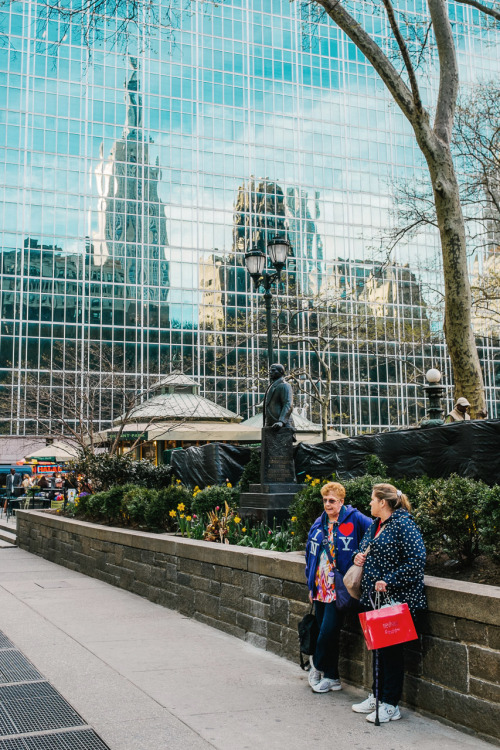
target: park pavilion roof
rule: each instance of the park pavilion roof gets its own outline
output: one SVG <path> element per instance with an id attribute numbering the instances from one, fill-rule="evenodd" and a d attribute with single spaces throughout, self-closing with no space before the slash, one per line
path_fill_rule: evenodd
<path id="1" fill-rule="evenodd" d="M 235 413 L 199 395 L 199 384 L 193 379 L 178 371 L 174 371 L 154 385 L 151 390 L 159 394 L 147 399 L 133 408 L 126 417 L 126 422 L 148 422 L 152 420 L 156 422 L 169 421 L 200 421 L 241 422 L 242 418 Z M 121 424 L 125 418 L 123 414 L 113 424 Z"/>
<path id="2" fill-rule="evenodd" d="M 321 435 L 322 429 L 321 425 L 312 422 L 298 412 L 295 407 L 292 412 L 292 416 L 295 427 L 295 430 L 298 436 L 298 440 L 302 441 L 301 435 L 306 434 L 316 434 Z M 254 416 L 242 422 L 242 426 L 246 426 L 261 429 L 263 425 L 263 413 L 259 413 Z M 336 430 L 328 429 L 328 439 L 337 439 L 346 436 L 343 434 Z M 313 442 L 308 440 L 305 442 Z"/>

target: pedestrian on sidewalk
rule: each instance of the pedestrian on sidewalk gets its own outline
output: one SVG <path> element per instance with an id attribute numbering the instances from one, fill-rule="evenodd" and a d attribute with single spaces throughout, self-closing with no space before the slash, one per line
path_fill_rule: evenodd
<path id="1" fill-rule="evenodd" d="M 352 554 L 359 544 L 366 530 L 371 524 L 370 519 L 350 505 L 344 506 L 345 489 L 341 483 L 329 482 L 321 488 L 324 506 L 324 511 L 313 524 L 309 532 L 306 550 L 306 575 L 311 603 L 315 605 L 315 613 L 319 628 L 319 635 L 309 674 L 309 684 L 314 692 L 323 693 L 342 689 L 339 676 L 339 644 L 343 615 L 336 607 L 336 595 L 334 577 L 334 568 L 344 575 L 352 563 Z"/>
<path id="2" fill-rule="evenodd" d="M 354 556 L 354 564 L 364 567 L 362 582 L 362 594 L 360 602 L 366 609 L 371 609 L 370 594 L 374 591 L 384 593 L 395 602 L 402 603 L 406 602 L 413 617 L 427 608 L 424 590 L 424 572 L 426 553 L 421 533 L 410 513 L 411 507 L 406 495 L 392 485 L 383 483 L 373 486 L 370 507 L 375 520 L 362 539 L 359 550 Z M 404 675 L 404 643 L 379 649 L 379 719 L 381 723 L 401 719 L 398 705 L 402 694 Z M 373 660 L 374 675 L 373 691 L 366 700 L 352 706 L 353 712 L 366 713 L 368 722 L 375 723 L 375 654 Z M 369 554 L 364 554 L 369 545 Z"/>
<path id="3" fill-rule="evenodd" d="M 21 485 L 21 475 L 12 467 L 6 477 L 6 493 L 4 506 L 3 510 L 6 514 L 9 500 L 16 496 L 16 491 Z"/>

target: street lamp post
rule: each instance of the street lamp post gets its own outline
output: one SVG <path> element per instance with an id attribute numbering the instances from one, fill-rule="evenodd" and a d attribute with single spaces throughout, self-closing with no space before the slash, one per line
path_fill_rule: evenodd
<path id="1" fill-rule="evenodd" d="M 266 255 L 257 248 L 253 248 L 245 254 L 245 265 L 254 283 L 255 290 L 258 291 L 260 286 L 265 290 L 263 296 L 265 301 L 267 336 L 268 360 L 269 367 L 274 362 L 272 328 L 271 311 L 272 293 L 271 289 L 273 284 L 280 280 L 282 271 L 285 266 L 290 247 L 290 243 L 287 239 L 274 238 L 268 242 L 267 248 L 269 257 L 274 268 L 274 271 L 266 269 L 266 263 L 267 259 Z"/>
<path id="2" fill-rule="evenodd" d="M 428 385 L 422 387 L 428 398 L 428 404 L 427 417 L 421 421 L 420 426 L 422 427 L 439 426 L 444 424 L 441 400 L 445 390 L 445 386 L 440 383 L 441 377 L 441 372 L 433 367 L 427 371 L 425 375 Z"/>

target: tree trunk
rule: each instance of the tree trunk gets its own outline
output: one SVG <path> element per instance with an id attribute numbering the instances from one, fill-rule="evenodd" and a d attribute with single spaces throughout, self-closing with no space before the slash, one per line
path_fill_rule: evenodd
<path id="1" fill-rule="evenodd" d="M 327 435 L 328 427 L 328 420 L 329 402 L 329 398 L 323 398 L 321 402 L 321 417 L 322 435 L 322 439 L 325 443 L 328 439 L 328 433 Z"/>
<path id="2" fill-rule="evenodd" d="M 472 327 L 471 312 L 471 292 L 468 272 L 464 223 L 457 181 L 450 148 L 433 134 L 420 132 L 416 127 L 417 139 L 426 159 L 430 174 L 434 193 L 436 212 L 441 242 L 445 292 L 445 317 L 444 328 L 448 350 L 452 365 L 455 385 L 454 400 L 463 396 L 470 400 L 472 417 L 480 410 L 486 410 L 483 378 Z"/>

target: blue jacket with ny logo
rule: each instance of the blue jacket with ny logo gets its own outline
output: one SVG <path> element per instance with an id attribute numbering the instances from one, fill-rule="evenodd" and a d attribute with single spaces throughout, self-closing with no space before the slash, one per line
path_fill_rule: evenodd
<path id="1" fill-rule="evenodd" d="M 359 544 L 364 535 L 367 528 L 372 525 L 372 520 L 350 505 L 342 506 L 338 521 L 334 527 L 335 535 L 336 565 L 343 576 L 352 564 L 352 553 L 358 549 Z M 316 573 L 323 544 L 324 534 L 324 529 L 328 522 L 327 514 L 323 512 L 321 516 L 316 519 L 309 532 L 306 548 L 306 577 L 309 590 L 314 594 Z"/>

